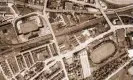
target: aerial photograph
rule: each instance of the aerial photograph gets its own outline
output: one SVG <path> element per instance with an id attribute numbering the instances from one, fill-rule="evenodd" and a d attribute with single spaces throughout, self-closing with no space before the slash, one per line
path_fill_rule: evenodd
<path id="1" fill-rule="evenodd" d="M 133 80 L 133 0 L 0 0 L 0 80 Z"/>

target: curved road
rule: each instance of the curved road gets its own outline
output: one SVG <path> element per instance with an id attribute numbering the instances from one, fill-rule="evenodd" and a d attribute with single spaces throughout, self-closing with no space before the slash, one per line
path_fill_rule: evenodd
<path id="1" fill-rule="evenodd" d="M 99 17 L 101 18 L 98 18 L 87 21 L 84 22 L 76 25 L 76 26 L 65 29 L 55 33 L 56 38 L 57 37 L 67 34 L 71 34 L 71 33 L 79 31 L 86 28 L 92 28 L 93 26 L 91 25 L 97 24 L 99 22 L 104 22 L 105 20 L 105 18 L 103 17 Z M 18 44 L 6 44 L 9 45 L 14 46 L 14 48 L 27 45 L 28 44 L 33 43 L 37 40 L 34 39 L 33 40 L 26 42 Z M 52 35 L 49 34 L 49 35 L 43 37 L 39 37 L 38 40 L 39 41 L 43 39 L 43 40 L 47 40 L 53 37 L 52 36 Z M 110 19 L 111 19 L 117 16 L 112 15 L 107 17 Z M 126 16 L 128 16 L 127 14 Z M 124 15 L 123 14 L 123 16 L 124 16 Z"/>
<path id="2" fill-rule="evenodd" d="M 55 12 L 60 13 L 65 12 L 63 13 L 69 12 L 82 13 L 96 14 L 101 14 L 101 12 L 89 12 L 85 10 L 76 11 L 74 10 L 60 10 L 48 9 L 48 8 L 44 11 L 49 12 Z M 133 5 L 130 5 L 116 9 L 109 9 L 104 12 L 107 14 L 111 14 L 116 13 L 114 11 L 118 12 L 122 12 L 133 8 Z M 36 5 L 30 4 L 26 4 L 25 2 L 25 5 L 35 9 L 41 10 L 42 11 L 43 10 L 43 6 Z M 24 3 L 19 1 L 14 2 L 17 4 L 24 5 Z M 94 6 L 93 4 L 92 6 Z M 87 5 L 87 4 L 86 3 L 86 5 Z M 90 4 L 89 3 L 89 5 L 90 5 Z"/>
<path id="3" fill-rule="evenodd" d="M 126 5 L 133 4 L 133 0 L 103 0 L 111 4 L 120 5 Z"/>

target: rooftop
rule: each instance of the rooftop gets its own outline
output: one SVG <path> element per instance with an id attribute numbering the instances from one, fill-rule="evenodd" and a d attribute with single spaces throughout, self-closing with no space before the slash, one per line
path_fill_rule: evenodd
<path id="1" fill-rule="evenodd" d="M 132 67 L 128 69 L 129 74 L 133 75 L 133 65 Z"/>

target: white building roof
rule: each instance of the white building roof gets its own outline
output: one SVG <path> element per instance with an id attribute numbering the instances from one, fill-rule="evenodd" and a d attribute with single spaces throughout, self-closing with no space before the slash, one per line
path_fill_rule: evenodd
<path id="1" fill-rule="evenodd" d="M 130 58 L 133 57 L 133 49 L 129 50 L 128 51 L 129 55 L 128 55 Z"/>
<path id="2" fill-rule="evenodd" d="M 81 51 L 80 56 L 80 58 L 82 67 L 83 73 L 84 78 L 89 77 L 91 74 L 90 66 L 88 58 L 87 52 L 88 51 L 85 50 Z"/>
<path id="3" fill-rule="evenodd" d="M 129 74 L 133 75 L 133 65 L 132 67 L 128 69 Z"/>

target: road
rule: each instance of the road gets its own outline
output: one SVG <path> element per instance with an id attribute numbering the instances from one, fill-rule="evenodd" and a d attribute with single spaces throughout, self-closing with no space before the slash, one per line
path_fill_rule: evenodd
<path id="1" fill-rule="evenodd" d="M 45 9 L 46 11 L 46 8 L 47 0 L 45 2 L 45 4 L 43 12 L 43 17 L 41 14 L 40 16 L 44 18 L 47 24 L 47 25 L 50 29 L 51 33 L 53 37 L 53 42 L 55 43 L 58 54 L 61 55 L 61 53 L 60 48 L 59 48 L 57 39 L 54 32 L 50 23 L 47 15 Z M 67 72 L 65 68 L 65 65 L 62 59 L 58 58 L 59 59 L 60 59 L 62 66 L 65 76 L 66 79 L 69 80 L 68 77 Z"/>
<path id="2" fill-rule="evenodd" d="M 53 29 L 52 31 L 51 25 L 49 21 L 47 15 L 46 17 L 46 13 L 45 11 L 47 10 L 45 5 L 43 15 L 44 16 L 40 15 L 41 16 L 46 20 L 48 27 L 50 27 L 50 29 L 52 33 L 53 38 L 55 43 L 56 44 L 59 55 L 54 57 L 52 57 L 44 61 L 45 62 L 47 62 L 54 59 L 57 61 L 61 61 L 63 66 L 63 69 L 67 78 L 67 80 L 68 80 L 67 71 L 66 73 L 64 62 L 63 64 L 62 58 L 65 57 L 72 55 L 73 55 L 73 53 L 77 52 L 84 49 L 85 48 L 92 42 L 94 41 L 102 38 L 106 35 L 112 32 L 114 32 L 119 29 L 126 28 L 133 28 L 133 25 L 119 25 L 113 26 L 111 22 L 109 20 L 107 16 L 101 7 L 102 6 L 97 5 L 99 6 L 97 6 L 103 15 L 105 17 L 103 18 L 103 17 L 99 20 L 105 20 L 103 19 L 105 18 L 108 23 L 110 26 L 111 27 L 109 31 L 108 29 L 108 31 L 101 34 L 93 38 L 87 40 L 83 43 L 81 43 L 76 47 L 72 50 L 71 51 L 67 51 L 67 52 L 63 54 L 64 53 L 60 53 L 60 51 L 57 40 L 56 41 L 56 36 L 59 36 L 70 33 L 73 31 L 81 30 L 85 27 L 87 27 L 94 24 L 100 22 L 98 21 L 99 19 L 92 20 L 87 22 L 85 22 L 79 25 L 76 25 L 78 26 L 73 28 L 66 30 L 68 31 L 63 31 L 57 34 L 54 34 Z M 130 62 L 125 63 L 121 68 L 120 68 L 115 72 L 108 77 L 110 77 L 114 75 L 125 66 Z M 53 64 L 53 63 L 49 65 L 44 68 L 41 72 L 37 73 L 38 74 L 31 79 L 31 80 L 42 72 L 47 68 Z M 84 5 L 89 5 L 90 7 L 90 4 L 82 3 Z M 72 1 L 76 2 L 74 0 L 70 0 Z"/>
<path id="3" fill-rule="evenodd" d="M 46 12 L 51 12 L 64 13 L 72 12 L 79 13 L 84 13 L 88 14 L 86 13 L 91 14 L 101 14 L 101 12 L 89 12 L 85 10 L 78 10 L 80 11 L 72 10 L 62 10 L 48 9 L 47 7 Z M 130 5 L 116 9 L 108 9 L 104 11 L 106 14 L 114 14 L 116 12 L 119 13 L 119 12 L 123 12 L 129 10 L 133 8 L 133 5 Z M 115 12 L 114 12 L 114 11 L 115 11 Z"/>
<path id="4" fill-rule="evenodd" d="M 68 51 L 68 52 L 64 54 L 60 54 L 57 56 L 50 58 L 44 61 L 46 62 L 46 63 L 50 61 L 55 59 L 57 61 L 62 61 L 62 59 L 63 57 L 67 57 L 73 54 L 74 53 L 79 51 L 82 50 L 88 46 L 88 44 L 92 42 L 101 38 L 104 38 L 102 37 L 112 32 L 114 32 L 114 29 L 112 29 L 108 31 L 99 35 L 99 36 L 94 37 L 96 38 L 89 39 L 83 43 L 82 43 L 78 46 L 73 49 L 74 50 Z M 115 30 L 123 28 L 128 28 L 133 27 L 133 25 L 128 25 L 124 26 L 118 25 L 119 26 L 114 26 Z M 117 72 L 127 65 L 130 61 L 129 61 L 122 66 L 122 67 L 117 70 L 118 71 L 110 75 L 110 77 L 117 73 Z M 39 72 L 36 76 L 40 74 L 40 73 L 43 71 Z M 49 64 L 48 66 L 50 66 Z M 64 62 L 62 62 L 62 63 L 63 63 Z M 45 69 L 44 68 L 44 70 L 45 70 Z M 67 75 L 67 72 L 66 73 Z M 31 80 L 32 80 L 32 79 L 31 78 Z M 68 80 L 68 79 L 67 78 L 67 80 Z"/>
<path id="5" fill-rule="evenodd" d="M 86 21 L 77 25 L 73 27 L 67 28 L 56 33 L 55 34 L 56 38 L 57 37 L 67 34 L 68 34 L 79 31 L 85 28 L 89 28 L 94 27 L 91 25 L 98 24 L 96 23 L 104 21 L 106 20 L 102 17 L 94 19 L 93 19 L 89 21 Z M 35 39 L 29 41 L 24 43 L 14 44 L 6 44 L 11 46 L 15 49 L 19 47 L 29 45 L 27 44 L 33 43 L 37 41 L 38 43 L 38 41 L 43 40 L 45 40 L 52 39 L 52 35 L 50 33 L 49 35 L 40 37 L 39 36 L 37 40 Z M 0 53 L 1 54 L 8 52 L 9 52 L 13 49 L 8 49 L 7 51 L 1 52 Z M 33 14 L 35 13 L 30 13 Z M 27 16 L 26 14 L 25 16 Z M 109 18 L 111 18 L 110 16 Z"/>
<path id="6" fill-rule="evenodd" d="M 99 22 L 105 21 L 106 20 L 102 17 L 100 18 L 99 18 L 88 21 L 85 22 L 77 25 L 76 27 L 72 27 L 58 32 L 59 33 L 55 33 L 55 36 L 58 37 L 66 34 L 70 34 L 70 33 L 79 31 L 85 28 L 92 28 L 87 26 L 89 26 L 96 24 Z M 37 41 L 37 42 L 41 40 L 45 40 L 52 39 L 52 35 L 46 35 L 48 36 L 43 36 L 38 38 L 37 40 L 35 39 L 32 40 L 24 43 L 16 44 L 8 44 L 12 46 L 13 46 L 14 49 L 19 48 L 17 47 L 25 46 L 31 43 L 33 43 Z M 9 49 L 3 52 L 0 52 L 0 54 L 2 54 L 7 53 L 12 51 L 12 49 Z M 112 16 L 109 16 L 110 19 Z M 94 26 L 92 26 L 92 27 L 93 27 Z"/>
<path id="7" fill-rule="evenodd" d="M 128 61 L 118 69 L 106 78 L 105 80 L 108 80 L 120 71 L 125 67 L 132 61 L 133 61 L 133 58 L 132 58 Z"/>
<path id="8" fill-rule="evenodd" d="M 133 4 L 133 1 L 131 0 L 104 0 L 107 2 L 111 4 L 120 5 L 126 5 Z"/>
<path id="9" fill-rule="evenodd" d="M 83 43 L 82 43 L 78 46 L 73 49 L 73 50 L 66 52 L 68 53 L 62 54 L 57 55 L 59 56 L 52 57 L 44 61 L 46 63 L 50 61 L 51 60 L 55 59 L 57 61 L 61 61 L 63 65 L 63 70 L 65 70 L 64 64 L 63 63 L 62 58 L 65 57 L 72 55 L 72 54 L 81 50 L 87 47 L 88 45 L 89 44 L 94 41 L 100 39 L 104 37 L 102 36 L 104 36 L 112 32 L 113 32 L 118 29 L 125 28 L 133 28 L 133 25 L 115 25 L 117 26 L 113 26 L 110 30 L 99 35 L 93 38 L 89 39 Z M 47 65 L 42 71 L 38 73 L 33 77 L 29 80 L 31 80 L 37 76 L 42 72 L 48 68 L 48 67 L 53 65 L 54 63 Z M 126 62 L 124 66 L 123 64 L 123 67 L 119 68 L 116 73 L 115 71 L 111 76 L 110 74 L 110 77 L 114 75 L 115 74 L 125 66 L 126 65 L 128 64 Z M 65 79 L 68 80 L 68 77 Z M 66 70 L 65 73 L 66 74 L 67 74 Z"/>
<path id="10" fill-rule="evenodd" d="M 77 13 L 82 13 L 95 14 L 101 14 L 101 12 L 89 12 L 85 10 L 84 10 L 81 12 L 82 11 L 68 10 L 59 10 L 49 9 L 45 6 L 45 8 L 43 7 L 44 6 L 30 4 L 25 3 L 25 4 L 23 2 L 17 1 L 16 0 L 15 4 L 25 5 L 38 10 L 41 10 L 42 12 L 43 8 L 44 8 L 44 9 L 46 8 L 46 11 L 45 9 L 46 13 L 47 12 L 51 12 L 64 13 L 73 12 Z M 129 5 L 121 8 L 115 9 L 108 9 L 104 12 L 107 14 L 113 14 L 116 12 L 114 12 L 115 10 L 118 14 L 118 12 L 122 12 L 133 8 L 133 5 Z M 46 2 L 45 1 L 45 3 L 46 3 Z M 87 5 L 87 4 L 86 3 L 86 5 Z"/>
<path id="11" fill-rule="evenodd" d="M 58 56 L 53 57 L 46 60 L 46 62 L 47 62 L 53 59 L 58 59 L 69 56 L 76 52 L 80 51 L 85 48 L 92 42 L 94 41 L 102 38 L 106 35 L 119 29 L 126 28 L 133 28 L 133 25 L 122 25 L 124 26 L 120 25 L 116 25 L 118 26 L 114 26 L 113 30 L 112 28 L 106 32 L 103 33 L 93 38 L 87 40 L 83 43 L 82 43 L 76 47 L 72 50 L 67 52 L 68 53 L 61 54 Z"/>
<path id="12" fill-rule="evenodd" d="M 110 27 L 113 28 L 113 26 L 108 17 L 101 6 L 100 3 L 97 2 L 96 4 L 98 8 L 99 6 L 99 9 L 102 14 Z"/>
<path id="13" fill-rule="evenodd" d="M 47 4 L 48 0 L 45 0 L 44 7 L 43 8 L 43 12 L 45 12 L 47 7 Z"/>
<path id="14" fill-rule="evenodd" d="M 59 57 L 61 58 L 62 56 L 62 58 L 73 54 L 74 53 L 83 49 L 87 47 L 89 43 L 93 42 L 94 41 L 104 37 L 106 35 L 112 32 L 114 32 L 118 29 L 124 28 L 128 28 L 132 27 L 133 29 L 133 25 L 126 25 L 122 24 L 124 25 L 119 25 L 113 26 L 109 19 L 105 13 L 103 9 L 100 5 L 99 3 L 95 5 L 99 8 L 99 9 L 102 14 L 106 20 L 110 27 L 110 31 L 109 29 L 108 31 L 103 33 L 99 35 L 94 38 L 89 39 L 87 40 L 83 43 L 79 44 L 80 45 L 76 47 L 71 51 L 69 51 L 65 54 L 61 54 L 57 57 Z M 122 69 L 122 68 L 128 64 L 129 63 L 125 63 L 125 65 L 124 65 L 116 71 L 116 73 L 114 73 L 115 75 L 117 72 L 118 71 Z M 58 59 L 56 56 L 55 60 L 56 59 Z M 110 76 L 113 75 L 112 73 Z"/>
<path id="15" fill-rule="evenodd" d="M 62 60 L 63 57 L 66 57 L 72 55 L 72 54 L 81 50 L 87 47 L 89 43 L 90 43 L 101 38 L 103 38 L 103 36 L 104 36 L 112 32 L 113 32 L 118 29 L 125 28 L 129 28 L 133 27 L 133 25 L 126 25 L 124 26 L 118 25 L 113 27 L 115 28 L 113 29 L 111 28 L 110 30 L 95 37 L 91 39 L 89 39 L 83 43 L 82 42 L 79 46 L 75 47 L 73 50 L 66 52 L 68 53 L 62 54 L 57 55 L 59 56 L 52 57 L 44 61 L 47 65 L 47 61 L 48 62 L 51 60 L 55 59 L 55 61 L 61 61 L 62 63 L 63 64 L 63 68 L 65 71 L 64 67 L 65 68 L 63 63 Z M 31 80 L 37 76 L 42 72 L 48 68 L 50 67 L 48 66 L 52 66 L 55 62 L 46 66 L 45 67 L 42 71 L 38 73 L 33 77 L 29 80 Z M 66 70 L 65 73 L 66 74 L 67 74 Z M 66 78 L 67 80 L 69 79 L 67 78 Z M 115 30 L 114 31 L 114 29 L 115 29 Z M 27 70 L 28 70 L 28 69 L 27 68 Z M 115 73 L 114 72 L 114 74 L 115 74 Z"/>

